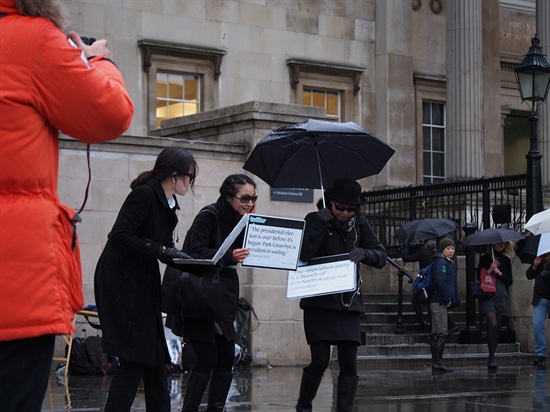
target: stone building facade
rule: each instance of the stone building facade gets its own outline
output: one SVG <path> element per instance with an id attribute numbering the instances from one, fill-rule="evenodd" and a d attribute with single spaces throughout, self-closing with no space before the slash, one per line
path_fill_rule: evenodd
<path id="1" fill-rule="evenodd" d="M 527 51 L 537 28 L 545 54 L 549 54 L 550 30 L 539 22 L 550 22 L 550 7 L 545 0 L 221 0 L 145 0 L 123 1 L 99 0 L 65 0 L 71 14 L 71 28 L 83 35 L 107 39 L 113 58 L 123 75 L 136 109 L 131 128 L 116 141 L 91 146 L 91 187 L 79 232 L 82 248 L 86 303 L 93 303 L 93 274 L 96 262 L 133 178 L 153 165 L 155 157 L 163 147 L 178 145 L 189 149 L 200 163 L 195 195 L 182 198 L 176 235 L 181 245 L 187 229 L 199 208 L 217 199 L 219 186 L 227 174 L 243 172 L 242 166 L 254 145 L 273 128 L 317 117 L 357 123 L 397 150 L 380 174 L 360 181 L 364 189 L 455 179 L 465 179 L 525 172 L 525 158 L 529 145 L 528 107 L 520 101 L 513 70 Z M 256 364 L 293 364 L 306 362 L 309 356 L 297 301 L 285 301 L 286 272 L 248 268 L 240 270 L 243 295 L 253 304 L 262 326 L 252 336 L 252 355 Z M 64 202 L 79 209 L 88 175 L 85 145 L 63 136 L 61 146 L 59 193 Z M 313 209 L 320 192 L 293 194 L 296 198 L 283 200 L 258 178 L 258 210 L 261 214 L 302 218 Z M 539 139 L 544 159 L 550 158 L 548 104 L 539 109 Z M 364 274 L 374 277 L 377 289 L 396 290 L 391 268 Z M 550 186 L 550 165 L 543 160 L 543 186 Z M 528 303 L 517 310 L 525 320 L 530 316 Z M 185 92 L 175 98 L 167 88 L 176 85 Z M 184 116 L 169 115 L 173 104 Z"/>

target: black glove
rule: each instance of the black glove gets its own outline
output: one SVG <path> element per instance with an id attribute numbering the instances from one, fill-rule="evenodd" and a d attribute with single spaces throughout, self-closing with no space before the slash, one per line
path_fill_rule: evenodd
<path id="1" fill-rule="evenodd" d="M 353 249 L 353 250 L 349 252 L 349 259 L 354 262 L 358 263 L 364 259 L 366 258 L 366 250 L 361 248 L 357 248 L 359 249 Z"/>
<path id="2" fill-rule="evenodd" d="M 193 258 L 179 249 L 177 248 L 167 248 L 163 246 L 161 249 L 160 258 L 163 259 L 193 259 Z"/>
<path id="3" fill-rule="evenodd" d="M 354 262 L 357 263 L 362 262 L 367 263 L 374 257 L 374 253 L 371 251 L 367 249 L 357 248 L 349 252 L 349 259 Z"/>
<path id="4" fill-rule="evenodd" d="M 324 222 L 328 222 L 333 219 L 333 215 L 329 208 L 323 208 L 317 212 L 317 216 L 320 220 Z"/>

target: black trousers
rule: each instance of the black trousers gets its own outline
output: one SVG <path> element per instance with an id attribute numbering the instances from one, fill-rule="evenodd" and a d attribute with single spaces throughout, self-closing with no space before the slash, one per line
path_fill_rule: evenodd
<path id="1" fill-rule="evenodd" d="M 166 344 L 159 336 L 156 353 L 156 365 L 151 367 L 140 364 L 130 362 L 120 359 L 120 364 L 112 380 L 104 412 L 128 412 L 130 411 L 142 378 L 143 378 L 146 407 L 146 411 L 151 412 L 170 412 L 170 399 L 167 380 L 167 366 L 164 348 Z"/>
<path id="2" fill-rule="evenodd" d="M 0 409 L 4 412 L 37 412 L 41 411 L 50 373 L 55 342 L 55 335 L 45 335 L 40 337 L 0 342 Z"/>

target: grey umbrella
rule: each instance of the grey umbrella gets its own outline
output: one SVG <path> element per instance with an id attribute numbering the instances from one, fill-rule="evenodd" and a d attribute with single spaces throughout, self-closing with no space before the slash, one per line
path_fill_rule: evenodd
<path id="1" fill-rule="evenodd" d="M 507 228 L 490 228 L 473 234 L 466 237 L 464 241 L 464 245 L 466 246 L 487 245 L 499 243 L 505 243 L 510 241 L 515 242 L 524 239 L 523 235 L 511 229 Z"/>
<path id="2" fill-rule="evenodd" d="M 419 241 L 430 239 L 436 239 L 444 235 L 456 231 L 456 223 L 450 219 L 442 218 L 425 218 L 414 220 L 404 225 L 397 231 L 397 236 L 400 242 L 404 244 L 412 244 Z"/>

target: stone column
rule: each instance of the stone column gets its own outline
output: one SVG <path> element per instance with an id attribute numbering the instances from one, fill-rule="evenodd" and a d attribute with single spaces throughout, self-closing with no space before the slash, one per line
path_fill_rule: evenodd
<path id="1" fill-rule="evenodd" d="M 447 178 L 452 180 L 478 178 L 484 176 L 483 143 L 482 52 L 482 0 L 447 1 L 447 51 L 446 55 L 447 75 L 447 135 L 446 140 Z"/>
<path id="2" fill-rule="evenodd" d="M 543 157 L 541 161 L 542 179 L 542 184 L 544 189 L 550 189 L 550 102 L 548 98 L 547 101 L 539 106 L 538 115 L 539 120 L 538 125 L 539 150 Z M 537 0 L 536 5 L 536 30 L 540 40 L 543 51 L 548 62 L 550 58 L 550 29 L 549 25 L 550 19 L 550 2 L 547 0 Z"/>

